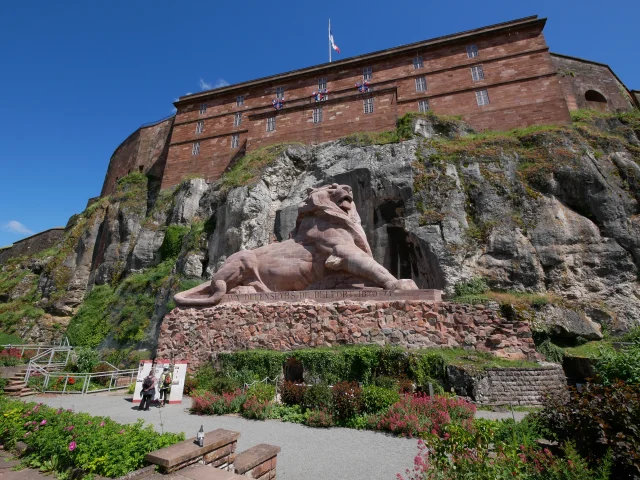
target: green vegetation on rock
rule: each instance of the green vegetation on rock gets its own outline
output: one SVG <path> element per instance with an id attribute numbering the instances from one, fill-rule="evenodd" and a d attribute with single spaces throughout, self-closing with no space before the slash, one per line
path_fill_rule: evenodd
<path id="1" fill-rule="evenodd" d="M 124 345 L 134 344 L 143 341 L 155 310 L 158 295 L 177 286 L 178 279 L 171 276 L 175 260 L 168 260 L 154 267 L 128 277 L 115 288 L 109 285 L 96 286 L 88 295 L 69 325 L 67 333 L 72 345 L 95 347 L 100 345 L 110 334 L 117 343 Z"/>
<path id="2" fill-rule="evenodd" d="M 227 190 L 236 187 L 248 185 L 254 183 L 260 176 L 263 171 L 267 167 L 281 154 L 290 146 L 300 144 L 296 142 L 288 142 L 290 143 L 277 144 L 257 149 L 240 158 L 230 169 L 223 174 L 219 181 L 223 189 Z"/>

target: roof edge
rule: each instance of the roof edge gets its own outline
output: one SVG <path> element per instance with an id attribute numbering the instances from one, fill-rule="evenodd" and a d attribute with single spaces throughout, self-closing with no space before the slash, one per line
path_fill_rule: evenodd
<path id="1" fill-rule="evenodd" d="M 540 24 L 544 27 L 547 19 L 534 15 L 509 21 L 438 37 L 364 54 L 329 63 L 325 63 L 259 78 L 180 97 L 173 105 L 177 107 L 194 100 L 207 98 L 213 95 L 230 92 L 234 90 L 282 78 L 304 74 L 328 67 L 338 67 L 377 57 L 381 57 L 417 48 L 426 47 L 453 41 L 471 36 L 481 35 L 486 33 L 503 30 L 515 26 L 524 26 Z"/>

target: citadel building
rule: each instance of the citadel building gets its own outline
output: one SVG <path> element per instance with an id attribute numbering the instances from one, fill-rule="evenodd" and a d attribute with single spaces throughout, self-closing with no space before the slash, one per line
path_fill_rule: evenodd
<path id="1" fill-rule="evenodd" d="M 440 114 L 459 115 L 476 130 L 502 130 L 539 124 L 560 124 L 570 122 L 569 111 L 582 108 L 616 111 L 625 111 L 640 105 L 638 91 L 629 91 L 607 65 L 577 58 L 550 53 L 543 34 L 546 19 L 532 16 L 507 22 L 432 39 L 180 97 L 174 104 L 177 110 L 175 116 L 139 128 L 116 149 L 110 161 L 101 196 L 112 194 L 118 179 L 134 171 L 140 171 L 159 180 L 163 189 L 176 185 L 187 175 L 201 175 L 208 181 L 216 181 L 234 160 L 257 148 L 280 142 L 295 141 L 311 144 L 337 139 L 356 132 L 391 130 L 400 116 L 410 112 L 433 111 Z"/>

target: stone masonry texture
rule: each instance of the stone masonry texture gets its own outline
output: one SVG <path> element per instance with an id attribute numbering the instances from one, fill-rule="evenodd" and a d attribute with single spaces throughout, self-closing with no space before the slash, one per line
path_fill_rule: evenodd
<path id="1" fill-rule="evenodd" d="M 316 66 L 181 97 L 175 104 L 177 111 L 174 117 L 138 129 L 117 148 L 110 161 L 101 196 L 112 194 L 118 179 L 134 171 L 140 171 L 160 181 L 163 189 L 177 185 L 187 176 L 200 176 L 208 182 L 215 181 L 242 156 L 262 147 L 285 142 L 299 142 L 311 145 L 341 138 L 359 132 L 376 132 L 393 129 L 400 116 L 420 110 L 420 102 L 427 101 L 429 109 L 439 114 L 460 116 L 476 130 L 503 130 L 541 124 L 561 124 L 570 122 L 569 110 L 592 108 L 620 111 L 632 109 L 638 102 L 607 65 L 557 54 L 550 54 L 543 33 L 546 20 L 534 16 Z M 277 89 L 284 89 L 284 107 L 277 111 L 271 106 Z M 370 71 L 370 91 L 363 93 L 354 86 L 363 82 L 365 70 Z M 607 102 L 596 102 L 585 99 L 585 93 L 591 90 L 603 95 Z M 485 89 L 490 103 L 478 106 L 476 95 Z M 312 93 L 326 87 L 328 95 L 318 102 Z M 364 112 L 364 101 L 372 102 L 373 112 Z M 314 111 L 320 109 L 322 121 L 314 122 Z M 471 68 L 482 70 L 482 75 L 473 78 Z M 469 55 L 467 47 L 478 50 L 476 55 Z M 274 122 L 273 129 L 266 130 L 269 122 Z M 423 81 L 425 88 L 417 89 Z"/>
<path id="2" fill-rule="evenodd" d="M 16 242 L 12 246 L 0 249 L 0 264 L 10 259 L 24 255 L 32 255 L 51 247 L 63 238 L 65 232 L 64 228 L 60 227 L 43 231 Z"/>
<path id="3" fill-rule="evenodd" d="M 188 174 L 200 174 L 209 182 L 218 179 L 235 156 L 270 144 L 293 141 L 314 144 L 340 138 L 356 132 L 389 130 L 394 128 L 397 119 L 406 113 L 418 111 L 420 100 L 428 100 L 430 109 L 439 114 L 460 115 L 473 127 L 480 130 L 522 127 L 534 124 L 566 123 L 570 120 L 566 103 L 542 31 L 545 20 L 531 18 L 512 22 L 508 26 L 488 27 L 470 35 L 461 34 L 449 40 L 412 48 L 401 48 L 392 55 L 374 54 L 306 70 L 221 89 L 181 98 L 176 104 L 177 110 L 162 188 L 173 186 Z M 363 81 L 363 71 L 371 68 L 371 91 L 363 95 L 353 85 Z M 316 102 L 311 94 L 318 89 L 320 79 L 325 79 L 329 94 L 327 101 Z M 284 89 L 284 107 L 277 112 L 272 105 L 278 87 Z M 479 90 L 488 90 L 489 105 L 479 106 L 475 96 Z M 313 109 L 322 108 L 322 122 L 313 123 Z M 483 68 L 482 78 L 472 78 L 471 67 Z M 479 55 L 469 58 L 466 46 L 476 46 Z M 364 113 L 365 100 L 373 101 L 373 112 Z M 427 88 L 418 92 L 417 81 L 424 78 Z M 275 118 L 275 129 L 267 132 L 267 121 Z M 232 145 L 232 135 L 238 135 L 237 147 Z M 413 63 L 418 56 L 422 58 L 422 67 Z M 194 145 L 197 141 L 200 150 L 194 155 Z M 243 96 L 242 105 L 238 105 L 237 96 Z"/>
<path id="4" fill-rule="evenodd" d="M 634 107 L 635 101 L 626 88 L 607 65 L 557 54 L 552 54 L 551 58 L 557 72 L 569 110 L 589 108 L 596 109 L 603 109 L 613 111 L 626 111 Z M 595 91 L 603 95 L 607 102 L 601 106 L 586 99 L 585 94 L 589 91 Z"/>
<path id="5" fill-rule="evenodd" d="M 251 349 L 268 349 L 284 351 L 302 348 L 360 344 L 394 345 L 410 348 L 437 347 L 465 347 L 509 358 L 537 358 L 529 325 L 524 322 L 509 322 L 498 316 L 494 310 L 481 306 L 462 305 L 443 302 L 402 301 L 384 302 L 337 302 L 320 304 L 308 301 L 295 303 L 283 303 L 224 304 L 207 308 L 176 308 L 164 317 L 158 341 L 157 356 L 187 361 L 192 368 L 207 362 L 217 353 Z"/>

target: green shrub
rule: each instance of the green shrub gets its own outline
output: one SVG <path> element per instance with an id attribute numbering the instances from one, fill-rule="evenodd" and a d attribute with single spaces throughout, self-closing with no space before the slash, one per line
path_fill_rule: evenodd
<path id="1" fill-rule="evenodd" d="M 209 392 L 197 393 L 192 395 L 192 403 L 190 409 L 191 412 L 199 415 L 222 415 L 232 413 L 239 413 L 243 404 L 247 401 L 246 395 L 242 394 L 241 389 L 231 393 L 224 393 L 219 395 Z"/>
<path id="2" fill-rule="evenodd" d="M 249 398 L 253 398 L 257 399 L 261 403 L 273 401 L 275 399 L 276 391 L 275 386 L 260 382 L 254 384 L 246 390 L 246 396 Z"/>
<path id="3" fill-rule="evenodd" d="M 311 410 L 306 413 L 304 423 L 308 426 L 318 428 L 329 428 L 335 424 L 333 417 L 330 411 L 323 409 L 319 410 Z"/>
<path id="4" fill-rule="evenodd" d="M 600 357 L 596 363 L 595 368 L 599 381 L 607 385 L 611 384 L 618 380 L 633 384 L 640 384 L 640 342 L 636 342 L 631 346 L 618 351 L 602 348 Z"/>
<path id="5" fill-rule="evenodd" d="M 303 384 L 298 384 L 289 381 L 285 381 L 282 385 L 281 392 L 281 400 L 285 405 L 292 406 L 297 405 L 301 405 L 303 402 L 305 391 L 307 387 Z"/>
<path id="6" fill-rule="evenodd" d="M 415 458 L 413 472 L 407 470 L 408 480 L 495 480 L 499 479 L 556 480 L 607 480 L 609 476 L 609 463 L 606 458 L 594 469 L 578 454 L 573 444 L 566 445 L 563 457 L 556 457 L 549 450 L 511 443 L 503 443 L 495 442 L 495 450 L 489 449 L 489 442 L 494 443 L 486 431 L 478 429 L 469 431 L 452 425 L 445 428 L 446 433 L 442 436 L 427 434 L 424 441 L 418 441 L 418 454 Z M 398 474 L 398 480 L 406 479 Z"/>
<path id="7" fill-rule="evenodd" d="M 640 475 L 640 385 L 631 385 L 617 382 L 609 386 L 588 383 L 578 390 L 573 389 L 567 402 L 555 397 L 548 397 L 543 410 L 535 415 L 541 425 L 553 434 L 561 442 L 577 440 L 576 449 L 584 457 L 593 459 L 602 458 L 610 451 L 612 458 L 612 478 L 632 478 Z"/>
<path id="8" fill-rule="evenodd" d="M 362 402 L 362 390 L 357 382 L 339 382 L 332 387 L 332 403 L 334 418 L 339 422 L 344 422 L 348 419 L 360 413 Z"/>
<path id="9" fill-rule="evenodd" d="M 160 249 L 161 258 L 164 260 L 177 258 L 181 251 L 184 237 L 190 231 L 190 227 L 181 225 L 169 225 L 166 230 L 164 239 Z"/>
<path id="10" fill-rule="evenodd" d="M 89 373 L 94 371 L 99 362 L 99 355 L 98 351 L 93 349 L 87 348 L 78 348 L 75 350 L 76 356 L 76 366 L 78 372 Z"/>
<path id="11" fill-rule="evenodd" d="M 564 349 L 558 346 L 553 343 L 548 339 L 547 339 L 535 348 L 540 353 L 545 357 L 546 361 L 558 363 L 562 363 L 565 355 Z"/>
<path id="12" fill-rule="evenodd" d="M 439 384 L 433 379 L 444 379 L 446 375 L 446 367 L 447 363 L 444 357 L 438 353 L 428 353 L 426 354 L 409 356 L 408 369 L 409 377 L 413 379 L 418 386 L 426 387 L 430 383 L 437 385 Z"/>
<path id="13" fill-rule="evenodd" d="M 484 279 L 479 277 L 477 277 L 467 282 L 461 282 L 457 283 L 454 287 L 455 295 L 457 296 L 480 295 L 489 291 L 490 290 Z"/>
<path id="14" fill-rule="evenodd" d="M 318 410 L 322 409 L 326 410 L 330 410 L 331 406 L 332 396 L 331 388 L 326 384 L 316 384 L 308 387 L 304 394 L 302 407 L 306 410 Z"/>
<path id="15" fill-rule="evenodd" d="M 241 415 L 245 418 L 259 420 L 265 420 L 270 417 L 272 408 L 272 403 L 269 401 L 262 401 L 255 397 L 247 397 L 247 400 L 243 404 L 241 408 Z"/>
<path id="16" fill-rule="evenodd" d="M 392 405 L 400 401 L 400 396 L 396 389 L 389 389 L 372 385 L 368 386 L 364 386 L 362 390 L 362 409 L 363 413 L 374 414 L 380 413 L 387 410 Z"/>
<path id="17" fill-rule="evenodd" d="M 222 353 L 218 354 L 218 358 L 222 366 L 222 370 L 228 374 L 243 371 L 251 372 L 251 380 L 247 384 L 256 379 L 263 379 L 266 377 L 273 379 L 282 374 L 283 364 L 288 357 L 287 353 L 268 350 L 248 350 L 231 353 Z"/>
<path id="18" fill-rule="evenodd" d="M 119 424 L 106 417 L 94 417 L 84 413 L 74 413 L 69 410 L 55 409 L 39 404 L 10 400 L 6 398 L 0 398 L 0 438 L 7 449 L 13 448 L 18 440 L 25 442 L 30 448 L 23 459 L 26 465 L 46 471 L 68 475 L 72 469 L 81 469 L 88 474 L 99 475 L 107 477 L 120 477 L 145 465 L 144 457 L 149 452 L 178 442 L 184 439 L 184 435 L 169 433 L 162 434 L 156 433 L 151 425 L 145 426 L 141 420 L 133 424 L 125 425 Z"/>
<path id="19" fill-rule="evenodd" d="M 397 392 L 399 387 L 397 378 L 386 376 L 379 376 L 375 378 L 373 384 L 378 387 L 390 390 L 393 390 Z"/>
<path id="20" fill-rule="evenodd" d="M 303 423 L 305 419 L 305 415 L 303 414 L 302 409 L 299 405 L 293 405 L 291 406 L 279 404 L 274 404 L 271 410 L 270 418 L 280 419 L 284 422 L 299 423 Z"/>

